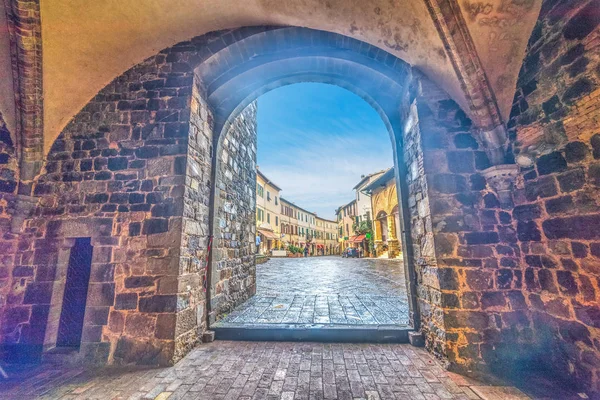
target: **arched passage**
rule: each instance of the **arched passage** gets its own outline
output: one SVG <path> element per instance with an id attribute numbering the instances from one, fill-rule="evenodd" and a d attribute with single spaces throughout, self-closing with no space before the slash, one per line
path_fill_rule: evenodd
<path id="1" fill-rule="evenodd" d="M 210 317 L 212 321 L 229 312 L 254 293 L 253 267 L 244 256 L 248 251 L 241 251 L 238 257 L 223 257 L 231 252 L 231 241 L 221 239 L 229 235 L 231 227 L 238 222 L 240 215 L 253 216 L 249 210 L 253 205 L 249 198 L 246 204 L 240 195 L 240 187 L 244 186 L 244 193 L 255 193 L 251 189 L 253 181 L 251 174 L 241 176 L 232 170 L 228 172 L 232 152 L 242 158 L 236 159 L 240 165 L 251 165 L 255 159 L 231 146 L 228 136 L 232 123 L 239 123 L 236 117 L 263 93 L 281 86 L 301 82 L 316 82 L 332 84 L 345 88 L 366 100 L 379 114 L 388 130 L 396 164 L 402 118 L 401 113 L 411 77 L 410 67 L 404 62 L 378 49 L 352 39 L 329 33 L 299 28 L 275 28 L 265 32 L 244 38 L 232 46 L 214 54 L 196 68 L 198 78 L 206 92 L 206 100 L 210 106 L 214 117 L 213 145 L 216 153 L 213 175 L 214 189 L 211 218 L 215 248 L 212 257 L 210 276 Z M 232 203 L 245 204 L 243 214 L 237 208 L 235 217 L 230 211 Z M 254 237 L 246 228 L 245 238 L 249 240 Z M 255 148 L 255 137 L 253 143 L 244 143 L 245 147 Z M 247 52 L 239 52 L 239 46 L 252 50 Z M 244 139 L 237 137 L 233 142 L 237 143 Z M 237 188 L 233 195 L 231 188 Z M 254 223 L 247 221 L 248 227 Z M 235 247 L 240 244 L 234 240 Z"/>
<path id="2" fill-rule="evenodd" d="M 474 151 L 456 148 L 467 162 L 458 169 L 449 166 L 454 159 L 442 152 L 441 143 L 455 143 L 454 136 L 476 134 L 465 114 L 448 95 L 402 62 L 377 48 L 339 35 L 298 28 L 257 27 L 209 34 L 168 48 L 127 71 L 98 93 L 68 125 L 53 145 L 43 171 L 31 188 L 41 200 L 25 223 L 14 254 L 27 267 L 21 272 L 37 279 L 21 279 L 10 289 L 28 312 L 35 307 L 37 313 L 32 322 L 18 320 L 7 328 L 2 339 L 17 347 L 27 346 L 35 356 L 56 345 L 45 333 L 53 309 L 60 309 L 60 297 L 52 287 L 61 277 L 50 273 L 73 239 L 91 237 L 94 249 L 80 350 L 83 357 L 94 362 L 164 364 L 178 360 L 200 341 L 209 321 L 206 289 L 222 295 L 224 311 L 247 296 L 239 279 L 231 279 L 233 272 L 251 268 L 252 252 L 236 243 L 251 236 L 230 231 L 224 239 L 237 245 L 226 249 L 212 238 L 213 198 L 226 199 L 229 214 L 248 215 L 250 208 L 238 201 L 251 199 L 254 189 L 223 185 L 215 175 L 215 163 L 223 158 L 221 141 L 226 142 L 223 129 L 240 108 L 268 89 L 300 81 L 318 81 L 336 84 L 354 91 L 374 106 L 388 127 L 396 166 L 394 175 L 399 191 L 412 197 L 414 203 L 402 208 L 402 219 L 410 228 L 401 230 L 417 238 L 402 240 L 407 266 L 411 265 L 413 247 L 418 253 L 419 268 L 408 272 L 412 305 L 419 298 L 420 304 L 411 310 L 417 329 L 420 311 L 426 323 L 420 324 L 430 349 L 444 357 L 449 343 L 444 337 L 445 321 L 427 198 L 430 190 L 422 171 L 424 150 L 447 163 L 432 173 L 431 186 L 436 195 L 451 197 L 458 191 L 481 190 L 486 186 L 466 186 L 475 174 Z M 230 142 L 233 151 L 246 153 L 244 164 L 227 155 L 233 169 L 229 173 L 254 187 L 254 176 L 239 165 L 252 165 L 252 143 Z M 224 285 L 212 286 L 213 278 L 206 280 L 209 269 Z M 220 263 L 218 268 L 207 269 L 209 255 Z M 211 196 L 215 184 L 220 191 Z M 485 161 L 485 152 L 476 154 Z"/>
<path id="3" fill-rule="evenodd" d="M 13 46 L 13 76 L 21 114 L 11 140 L 34 151 L 19 151 L 32 168 L 21 168 L 19 194 L 36 193 L 31 207 L 23 196 L 14 201 L 15 183 L 1 189 L 3 234 L 2 241 L 2 352 L 21 346 L 35 353 L 52 345 L 43 332 L 60 304 L 55 301 L 56 266 L 63 266 L 74 238 L 88 237 L 94 249 L 90 280 L 89 312 L 84 319 L 81 352 L 91 361 L 166 363 L 178 359 L 198 340 L 204 304 L 198 288 L 206 247 L 210 184 L 213 135 L 206 100 L 190 134 L 192 70 L 214 52 L 264 28 L 214 33 L 155 53 L 159 49 L 206 30 L 250 24 L 315 22 L 314 28 L 339 29 L 374 44 L 394 25 L 412 30 L 411 13 L 389 2 L 395 15 L 377 25 L 349 23 L 357 12 L 377 23 L 382 10 L 371 2 L 362 2 L 349 13 L 340 13 L 338 7 L 322 12 L 331 2 L 315 1 L 312 14 L 297 6 L 283 16 L 269 8 L 258 18 L 232 18 L 226 3 L 219 3 L 220 14 L 203 13 L 203 23 L 181 3 L 176 15 L 144 2 L 155 18 L 141 12 L 138 2 L 119 2 L 127 8 L 118 18 L 141 17 L 111 30 L 113 46 L 89 45 L 105 41 L 107 5 L 60 7 L 58 2 L 41 2 L 45 24 L 43 50 L 37 1 L 24 8 L 16 1 L 9 1 L 9 30 L 17 37 L 3 40 L 2 49 Z M 463 367 L 518 365 L 524 359 L 533 365 L 560 361 L 556 370 L 597 390 L 596 343 L 598 336 L 595 266 L 598 258 L 598 233 L 588 230 L 598 221 L 597 196 L 597 123 L 592 113 L 598 81 L 593 35 L 597 33 L 595 2 L 544 2 L 519 79 L 517 96 L 513 90 L 523 48 L 541 1 L 497 2 L 484 12 L 456 1 L 428 0 L 415 6 L 426 4 L 450 61 L 434 71 L 447 72 L 450 62 L 457 76 L 451 92 L 455 101 L 461 85 L 473 103 L 468 105 L 477 128 L 497 128 L 497 118 L 488 118 L 499 105 L 506 115 L 514 98 L 509 126 L 521 169 L 513 187 L 514 167 L 483 172 L 490 164 L 465 113 L 442 90 L 419 78 L 404 120 L 403 158 L 407 165 L 411 223 L 423 324 L 428 349 Z M 80 79 L 68 65 L 84 65 L 103 73 L 96 80 Z M 31 183 L 41 164 L 41 128 L 48 133 L 44 174 Z M 168 34 L 183 10 L 187 23 L 175 36 Z M 87 102 L 54 143 L 60 127 Z M 88 102 L 89 97 L 119 73 L 118 77 Z M 424 66 L 428 58 L 415 57 L 412 66 Z M 556 351 L 548 358 L 548 343 L 556 344 Z M 502 46 L 489 45 L 493 37 L 505 42 Z M 42 113 L 54 116 L 41 127 Z M 125 35 L 136 39 L 123 48 Z M 84 41 L 83 47 L 69 41 L 74 38 Z M 517 32 L 505 31 L 506 20 Z M 142 24 L 145 31 L 126 31 Z M 34 216 L 23 221 L 30 206 Z M 68 40 L 52 41 L 53 33 Z M 188 154 L 190 136 L 195 152 Z M 11 183 L 17 169 L 10 165 Z M 132 57 L 112 57 L 120 52 Z"/>

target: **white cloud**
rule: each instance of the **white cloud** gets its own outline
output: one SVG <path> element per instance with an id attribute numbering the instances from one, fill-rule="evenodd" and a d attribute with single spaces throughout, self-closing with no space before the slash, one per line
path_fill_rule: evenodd
<path id="1" fill-rule="evenodd" d="M 382 121 L 373 108 L 357 96 L 335 86 L 309 83 L 282 87 L 270 92 L 259 98 L 258 111 L 258 164 L 263 172 L 283 189 L 282 196 L 304 208 L 313 211 L 326 218 L 333 218 L 335 209 L 353 199 L 355 195 L 352 190 L 362 175 L 385 169 L 393 165 L 391 142 Z"/>
<path id="2" fill-rule="evenodd" d="M 353 188 L 363 175 L 388 168 L 393 164 L 390 141 L 381 143 L 381 140 L 369 141 L 369 134 L 359 137 L 325 137 L 321 135 L 305 136 L 296 147 L 286 146 L 281 152 L 262 155 L 259 146 L 260 167 L 262 172 L 282 188 L 282 196 L 303 208 L 313 211 L 326 218 L 334 218 L 334 209 L 352 200 L 354 195 Z"/>

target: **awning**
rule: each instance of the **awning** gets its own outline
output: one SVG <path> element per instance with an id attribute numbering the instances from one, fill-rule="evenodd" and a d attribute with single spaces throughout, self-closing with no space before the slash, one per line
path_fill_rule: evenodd
<path id="1" fill-rule="evenodd" d="M 264 236 L 269 239 L 273 239 L 277 240 L 279 239 L 277 235 L 274 232 L 262 229 L 258 229 L 258 232 Z"/>
<path id="2" fill-rule="evenodd" d="M 317 248 L 324 248 L 324 245 L 322 244 L 317 244 Z"/>
<path id="3" fill-rule="evenodd" d="M 365 234 L 361 235 L 360 235 L 352 237 L 350 241 L 354 243 L 362 243 L 366 236 Z"/>

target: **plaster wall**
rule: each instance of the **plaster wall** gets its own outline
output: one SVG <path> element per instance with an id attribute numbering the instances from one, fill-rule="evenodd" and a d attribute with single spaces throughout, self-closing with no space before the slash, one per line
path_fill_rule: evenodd
<path id="1" fill-rule="evenodd" d="M 92 3 L 84 0 L 42 0 L 41 5 L 44 64 L 43 72 L 44 90 L 44 123 L 46 152 L 68 120 L 82 108 L 89 99 L 116 76 L 164 48 L 207 32 L 233 27 L 259 25 L 293 25 L 335 32 L 364 41 L 394 54 L 427 74 L 447 91 L 465 109 L 469 108 L 424 1 L 404 1 L 398 4 L 380 0 L 365 2 L 349 2 L 341 0 L 278 1 L 268 0 L 252 0 L 244 2 L 243 7 L 233 0 L 213 1 L 183 0 L 168 4 L 155 0 L 112 0 Z M 519 66 L 519 52 L 524 45 L 521 36 L 528 36 L 529 18 L 535 14 L 535 7 L 531 6 L 525 17 L 510 29 L 515 40 L 507 41 L 515 53 L 514 63 L 503 63 L 503 71 L 508 77 L 499 81 L 511 93 Z M 481 57 L 493 78 L 492 85 L 497 85 L 496 72 L 491 66 L 505 55 L 505 41 L 499 41 L 496 50 Z M 485 43 L 477 47 L 485 49 Z"/>

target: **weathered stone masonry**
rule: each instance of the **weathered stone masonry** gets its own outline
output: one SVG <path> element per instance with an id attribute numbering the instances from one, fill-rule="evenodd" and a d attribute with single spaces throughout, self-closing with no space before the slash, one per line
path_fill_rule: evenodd
<path id="1" fill-rule="evenodd" d="M 0 223 L 12 228 L 1 237 L 0 303 L 3 307 L 0 336 L 5 354 L 28 350 L 33 357 L 54 344 L 65 267 L 74 237 L 91 237 L 94 250 L 81 356 L 88 362 L 167 364 L 177 360 L 198 342 L 208 324 L 254 293 L 254 166 L 256 159 L 255 106 L 250 107 L 231 123 L 222 139 L 214 132 L 217 113 L 222 120 L 236 106 L 230 96 L 238 71 L 226 67 L 258 62 L 234 44 L 245 37 L 274 61 L 281 56 L 276 45 L 262 41 L 268 28 L 252 28 L 209 34 L 169 48 L 129 70 L 106 87 L 74 118 L 52 147 L 43 170 L 32 186 L 39 203 L 23 223 L 15 223 L 14 186 L 16 167 L 7 141 L 0 149 L 8 162 L 1 164 L 0 182 L 9 194 L 0 199 Z M 462 371 L 494 369 L 503 372 L 515 365 L 551 366 L 558 375 L 571 378 L 586 389 L 598 391 L 599 344 L 600 199 L 599 62 L 598 0 L 573 2 L 545 1 L 523 65 L 509 126 L 512 139 L 506 162 L 514 158 L 521 167 L 508 193 L 498 193 L 492 166 L 475 127 L 451 97 L 413 71 L 413 78 L 402 62 L 351 41 L 312 31 L 315 37 L 361 54 L 355 58 L 394 69 L 392 82 L 409 82 L 392 94 L 410 97 L 401 114 L 413 122 L 403 130 L 402 148 L 398 149 L 406 170 L 407 195 L 421 325 L 428 349 Z M 309 61 L 314 39 L 304 31 L 285 29 L 273 34 L 275 42 L 300 40 Z M 208 304 L 202 285 L 210 234 L 214 236 Z M 209 85 L 193 70 L 211 57 L 215 65 Z M 350 58 L 330 67 L 342 75 L 355 56 L 345 50 Z M 311 73 L 311 61 L 294 64 L 299 73 Z M 284 74 L 288 66 L 283 63 L 267 73 Z M 260 90 L 249 84 L 244 93 L 249 96 Z M 401 104 L 390 94 L 390 104 Z"/>
<path id="2" fill-rule="evenodd" d="M 413 99 L 409 120 L 414 122 L 404 134 L 404 161 L 407 165 L 409 193 L 408 202 L 410 210 L 421 324 L 428 349 L 464 371 L 474 368 L 481 369 L 490 361 L 485 351 L 486 347 L 504 343 L 503 329 L 520 329 L 518 322 L 524 318 L 524 299 L 521 290 L 521 271 L 513 273 L 504 262 L 505 255 L 514 255 L 515 248 L 503 243 L 515 233 L 510 229 L 511 217 L 508 212 L 494 209 L 500 206 L 498 198 L 486 181 L 484 173 L 491 165 L 476 136 L 475 128 L 455 102 L 425 79 L 414 82 Z"/>
<path id="3" fill-rule="evenodd" d="M 43 173 L 35 182 L 34 193 L 40 200 L 31 218 L 26 221 L 18 241 L 12 285 L 7 302 L 10 310 L 22 312 L 22 320 L 11 318 L 3 324 L 4 342 L 30 347 L 33 354 L 39 353 L 40 347 L 52 347 L 51 326 L 59 319 L 61 277 L 57 270 L 71 237 L 92 237 L 93 262 L 82 341 L 82 353 L 89 361 L 140 362 L 169 362 L 173 357 L 174 338 L 169 329 L 170 316 L 182 311 L 177 292 L 180 235 L 191 86 L 191 78 L 161 76 L 158 66 L 165 63 L 166 55 L 161 54 L 134 68 L 114 81 L 91 101 L 66 128 L 49 152 Z"/>
<path id="4" fill-rule="evenodd" d="M 255 102 L 250 105 L 236 118 L 232 122 L 217 147 L 219 153 L 215 155 L 216 159 L 214 208 L 212 270 L 210 287 L 211 291 L 210 319 L 212 323 L 225 313 L 229 313 L 237 306 L 256 293 L 255 243 L 256 169 L 257 134 L 256 117 L 257 108 Z"/>
<path id="5" fill-rule="evenodd" d="M 600 2 L 595 1 L 544 1 L 538 21 L 531 37 L 520 74 L 509 126 L 517 160 L 520 165 L 519 184 L 514 194 L 515 207 L 512 211 L 516 236 L 513 240 L 520 250 L 516 255 L 523 277 L 523 291 L 534 322 L 529 333 L 543 353 L 537 360 L 561 377 L 578 383 L 588 390 L 600 391 L 600 310 L 598 301 L 600 268 Z"/>
<path id="6" fill-rule="evenodd" d="M 106 87 L 71 121 L 50 150 L 42 173 L 34 182 L 34 194 L 40 200 L 30 216 L 17 230 L 21 234 L 4 233 L 2 245 L 5 250 L 2 294 L 3 306 L 1 336 L 5 356 L 9 358 L 39 357 L 42 350 L 53 347 L 61 308 L 65 266 L 74 237 L 91 237 L 94 249 L 92 267 L 80 356 L 87 362 L 167 364 L 181 358 L 198 340 L 206 325 L 206 300 L 202 285 L 206 264 L 206 252 L 210 231 L 208 225 L 213 152 L 212 113 L 204 99 L 204 90 L 192 67 L 225 43 L 220 35 L 208 35 L 192 44 L 185 43 L 166 50 L 129 70 Z M 14 214 L 14 200 L 3 201 L 3 212 Z M 15 220 L 11 217 L 4 219 L 7 225 Z"/>
<path id="7" fill-rule="evenodd" d="M 600 261 L 600 205 L 599 201 L 600 115 L 599 15 L 598 1 L 562 2 L 545 1 L 531 40 L 520 77 L 510 122 L 511 148 L 520 167 L 508 197 L 499 196 L 493 184 L 493 171 L 474 129 L 456 104 L 421 79 L 421 91 L 414 95 L 413 111 L 419 121 L 405 137 L 404 160 L 408 169 L 409 201 L 422 327 L 429 349 L 446 357 L 453 367 L 463 370 L 494 370 L 501 373 L 515 372 L 515 365 L 527 369 L 546 369 L 558 379 L 588 391 L 598 391 L 599 339 L 600 318 L 598 300 Z"/>

